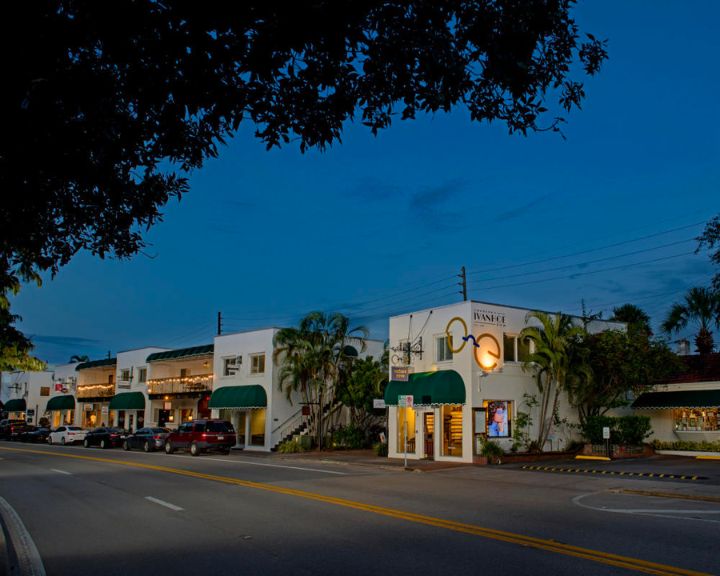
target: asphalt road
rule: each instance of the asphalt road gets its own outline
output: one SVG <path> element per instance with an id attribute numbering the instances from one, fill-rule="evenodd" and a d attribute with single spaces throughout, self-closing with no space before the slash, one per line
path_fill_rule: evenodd
<path id="1" fill-rule="evenodd" d="M 176 574 L 371 574 L 563 574 L 604 575 L 636 572 L 662 574 L 720 573 L 717 545 L 720 540 L 720 505 L 717 501 L 672 499 L 621 492 L 623 488 L 638 489 L 640 482 L 619 478 L 540 473 L 517 469 L 469 467 L 426 473 L 326 463 L 304 459 L 255 458 L 240 454 L 199 457 L 65 447 L 0 443 L 0 495 L 15 509 L 36 544 L 48 576 Z M 646 481 L 641 487 L 666 491 L 681 487 L 680 483 Z"/>

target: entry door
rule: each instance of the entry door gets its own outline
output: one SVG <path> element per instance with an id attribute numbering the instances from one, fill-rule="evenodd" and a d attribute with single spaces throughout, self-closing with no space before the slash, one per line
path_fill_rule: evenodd
<path id="1" fill-rule="evenodd" d="M 170 414 L 170 410 L 168 410 L 160 409 L 158 415 L 158 426 L 163 428 L 166 424 L 169 418 Z"/>
<path id="2" fill-rule="evenodd" d="M 423 414 L 424 432 L 423 436 L 424 438 L 424 457 L 428 459 L 434 459 L 434 412 L 426 412 Z"/>

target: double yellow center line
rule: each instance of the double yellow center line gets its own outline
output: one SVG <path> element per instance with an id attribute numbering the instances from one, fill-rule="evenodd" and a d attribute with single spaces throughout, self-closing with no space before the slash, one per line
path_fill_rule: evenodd
<path id="1" fill-rule="evenodd" d="M 99 462 L 184 476 L 307 499 L 429 526 L 556 553 L 583 559 L 607 565 L 659 576 L 710 576 L 705 573 L 571 545 L 549 539 L 545 539 L 448 520 L 415 513 L 328 496 L 322 494 L 222 476 L 168 467 L 114 459 L 37 450 L 0 447 L 1 450 L 16 452 L 29 453 Z"/>

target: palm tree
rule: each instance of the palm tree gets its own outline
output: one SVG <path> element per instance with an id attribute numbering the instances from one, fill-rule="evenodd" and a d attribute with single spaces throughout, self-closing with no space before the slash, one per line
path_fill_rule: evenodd
<path id="1" fill-rule="evenodd" d="M 538 449 L 542 449 L 551 430 L 554 418 L 557 412 L 559 398 L 561 391 L 565 390 L 569 373 L 574 367 L 571 362 L 574 345 L 585 332 L 582 326 L 575 325 L 571 317 L 562 313 L 550 314 L 533 310 L 526 315 L 526 323 L 533 319 L 539 321 L 539 326 L 528 326 L 522 330 L 520 337 L 527 338 L 533 343 L 532 352 L 522 367 L 526 370 L 533 370 L 536 374 L 537 383 L 541 396 L 539 404 L 539 427 L 537 439 Z"/>
<path id="2" fill-rule="evenodd" d="M 70 357 L 69 362 L 72 363 L 77 363 L 86 362 L 90 361 L 90 360 L 89 356 L 85 355 L 74 355 Z"/>
<path id="3" fill-rule="evenodd" d="M 693 287 L 685 295 L 683 303 L 674 303 L 662 325 L 663 331 L 669 334 L 678 332 L 685 328 L 691 321 L 698 325 L 699 329 L 695 337 L 696 351 L 702 355 L 710 354 L 715 346 L 711 326 L 714 321 L 716 327 L 720 325 L 720 293 L 709 288 Z"/>
<path id="4" fill-rule="evenodd" d="M 644 312 L 641 308 L 633 304 L 628 303 L 618 307 L 613 308 L 613 314 L 610 320 L 627 323 L 628 327 L 628 332 L 632 334 L 644 335 L 648 337 L 652 336 L 652 331 L 650 327 L 650 318 L 648 314 Z"/>
<path id="5" fill-rule="evenodd" d="M 280 387 L 285 389 L 287 397 L 291 398 L 294 393 L 300 395 L 301 401 L 310 407 L 309 427 L 311 433 L 315 434 L 318 445 L 322 450 L 322 441 L 329 426 L 323 417 L 327 407 L 334 407 L 337 388 L 347 377 L 354 359 L 355 347 L 359 346 L 362 352 L 365 348 L 365 340 L 367 336 L 367 329 L 363 327 L 350 328 L 348 317 L 338 313 L 328 314 L 313 311 L 301 320 L 298 328 L 285 328 L 276 333 L 274 357 L 280 366 Z"/>

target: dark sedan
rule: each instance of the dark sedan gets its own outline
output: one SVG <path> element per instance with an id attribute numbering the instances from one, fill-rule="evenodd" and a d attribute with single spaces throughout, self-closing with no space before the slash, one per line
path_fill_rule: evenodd
<path id="1" fill-rule="evenodd" d="M 146 427 L 138 430 L 133 434 L 126 437 L 123 442 L 123 449 L 130 450 L 135 448 L 142 449 L 146 452 L 162 449 L 164 446 L 165 440 L 170 432 L 168 429 L 160 427 Z"/>
<path id="2" fill-rule="evenodd" d="M 22 432 L 19 436 L 19 440 L 22 442 L 37 443 L 47 443 L 50 432 L 50 429 L 45 427 L 34 427 L 33 425 L 33 429 Z"/>
<path id="3" fill-rule="evenodd" d="M 83 442 L 84 447 L 97 446 L 104 449 L 121 446 L 125 432 L 122 428 L 101 427 L 93 430 L 87 433 Z"/>

